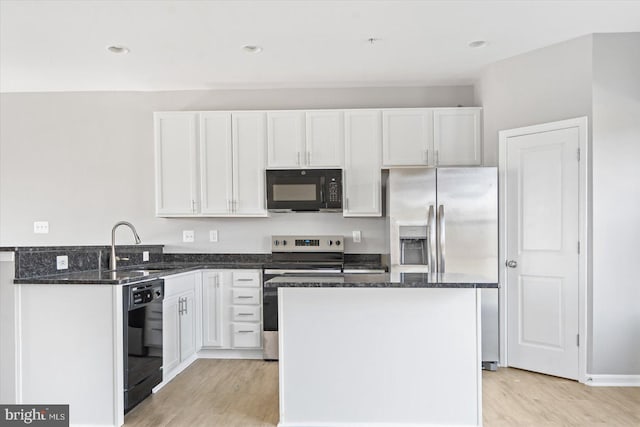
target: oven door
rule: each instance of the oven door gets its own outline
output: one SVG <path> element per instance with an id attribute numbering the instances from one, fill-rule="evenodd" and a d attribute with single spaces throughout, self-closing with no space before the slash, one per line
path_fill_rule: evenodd
<path id="1" fill-rule="evenodd" d="M 325 207 L 324 198 L 324 175 L 322 171 L 306 170 L 266 170 L 267 192 L 267 209 L 273 211 L 317 211 Z"/>

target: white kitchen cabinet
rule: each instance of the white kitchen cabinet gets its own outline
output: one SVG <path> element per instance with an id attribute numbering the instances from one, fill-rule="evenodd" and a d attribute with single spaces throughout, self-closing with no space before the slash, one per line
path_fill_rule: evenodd
<path id="1" fill-rule="evenodd" d="M 232 183 L 233 171 L 233 157 L 231 113 L 225 112 L 203 112 L 199 117 L 200 156 L 201 202 L 201 214 L 206 215 L 228 215 L 230 211 L 230 205 L 229 201 L 233 199 L 233 187 Z"/>
<path id="2" fill-rule="evenodd" d="M 306 153 L 300 157 L 304 157 L 305 163 L 308 167 L 339 168 L 343 166 L 344 144 L 344 134 L 343 111 L 329 110 L 331 111 L 310 111 L 306 113 Z"/>
<path id="3" fill-rule="evenodd" d="M 232 216 L 267 216 L 265 196 L 265 137 L 266 133 L 265 122 L 265 113 L 255 112 L 232 113 L 233 164 L 233 197 L 230 203 Z"/>
<path id="4" fill-rule="evenodd" d="M 199 311 L 196 299 L 196 291 L 201 275 L 197 272 L 169 276 L 165 278 L 165 297 L 163 303 L 163 379 L 167 381 L 185 368 L 195 359 L 196 347 L 196 330 Z"/>
<path id="5" fill-rule="evenodd" d="M 224 323 L 223 312 L 225 304 L 223 302 L 223 272 L 217 271 L 208 271 L 203 274 L 202 290 L 203 314 L 202 322 L 203 340 L 203 347 L 223 347 L 226 343 L 226 338 L 224 335 L 223 321 Z"/>
<path id="6" fill-rule="evenodd" d="M 260 270 L 209 270 L 204 273 L 203 288 L 203 303 L 202 307 L 203 317 L 203 348 L 222 349 L 261 349 L 262 302 L 261 295 L 262 284 Z"/>
<path id="7" fill-rule="evenodd" d="M 396 109 L 382 110 L 382 129 L 383 167 L 404 166 L 425 166 L 434 164 L 433 135 L 433 113 L 431 109 L 421 108 L 410 109 Z"/>
<path id="8" fill-rule="evenodd" d="M 267 113 L 267 164 L 269 168 L 296 168 L 301 166 L 301 153 L 305 151 L 305 111 L 273 111 Z"/>
<path id="9" fill-rule="evenodd" d="M 276 111 L 267 113 L 267 144 L 268 150 L 267 167 L 272 168 L 341 168 L 343 164 L 344 131 L 343 112 L 339 110 L 315 110 L 311 111 Z"/>
<path id="10" fill-rule="evenodd" d="M 354 110 L 344 112 L 345 130 L 345 146 L 344 195 L 345 199 L 343 213 L 344 217 L 361 216 L 381 216 L 381 167 L 382 161 L 381 112 L 377 110 Z"/>
<path id="11" fill-rule="evenodd" d="M 197 113 L 191 112 L 163 112 L 161 113 L 154 113 L 156 186 L 156 213 L 160 216 L 191 216 L 197 214 L 198 186 L 198 171 L 196 162 L 197 154 Z"/>
<path id="12" fill-rule="evenodd" d="M 436 155 L 435 161 L 438 166 L 473 166 L 482 164 L 481 110 L 480 108 L 445 108 L 433 110 L 434 130 L 434 148 Z"/>

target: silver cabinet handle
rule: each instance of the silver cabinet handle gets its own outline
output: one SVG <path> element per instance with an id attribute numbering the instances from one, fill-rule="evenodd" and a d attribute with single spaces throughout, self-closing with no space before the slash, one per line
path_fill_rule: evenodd
<path id="1" fill-rule="evenodd" d="M 254 314 L 250 313 L 237 313 L 238 316 L 251 316 Z"/>
<path id="2" fill-rule="evenodd" d="M 178 299 L 178 311 L 179 315 L 182 315 L 183 313 L 183 299 L 182 297 Z"/>
<path id="3" fill-rule="evenodd" d="M 439 150 L 435 150 L 435 164 L 438 165 L 439 165 Z"/>
<path id="4" fill-rule="evenodd" d="M 506 266 L 510 268 L 516 268 L 518 264 L 517 261 L 513 260 L 509 260 L 506 262 Z"/>
<path id="5" fill-rule="evenodd" d="M 252 296 L 246 296 L 242 295 L 237 297 L 240 299 L 251 299 L 254 297 Z"/>
<path id="6" fill-rule="evenodd" d="M 251 282 L 255 280 L 251 278 L 239 278 L 237 279 L 236 280 L 236 281 L 243 282 Z"/>
<path id="7" fill-rule="evenodd" d="M 229 200 L 227 200 L 227 211 L 230 212 L 231 212 L 231 201 Z"/>
<path id="8" fill-rule="evenodd" d="M 428 164 L 429 164 L 429 151 L 427 148 L 425 151 L 425 163 Z"/>
<path id="9" fill-rule="evenodd" d="M 436 246 L 436 242 L 435 211 L 434 205 L 430 205 L 428 211 L 428 225 L 427 229 L 428 233 L 428 254 L 429 258 L 428 262 L 429 266 L 429 272 L 434 273 L 436 272 L 436 268 L 434 252 Z"/>
<path id="10" fill-rule="evenodd" d="M 310 165 L 311 163 L 311 151 L 307 151 L 307 165 Z"/>
<path id="11" fill-rule="evenodd" d="M 298 150 L 297 155 L 296 163 L 299 167 L 300 163 L 300 153 Z"/>
<path id="12" fill-rule="evenodd" d="M 195 204 L 195 200 L 192 199 L 192 212 L 195 213 L 196 211 Z"/>
<path id="13" fill-rule="evenodd" d="M 255 331 L 249 330 L 241 330 L 237 331 L 237 333 L 252 333 Z"/>
<path id="14" fill-rule="evenodd" d="M 438 224 L 439 256 L 439 273 L 445 273 L 445 219 L 444 205 L 440 205 L 438 211 Z"/>

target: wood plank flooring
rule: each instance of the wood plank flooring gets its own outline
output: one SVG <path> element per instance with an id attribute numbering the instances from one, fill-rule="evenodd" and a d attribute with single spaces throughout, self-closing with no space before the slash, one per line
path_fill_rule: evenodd
<path id="1" fill-rule="evenodd" d="M 250 360 L 221 360 L 199 359 L 160 391 L 146 400 L 125 417 L 125 427 L 191 426 L 250 427 L 276 426 L 278 421 L 278 363 Z M 483 372 L 483 418 L 485 427 L 542 426 L 607 426 L 611 427 L 640 426 L 640 388 L 589 387 L 572 381 L 509 368 L 502 368 L 495 372 Z"/>

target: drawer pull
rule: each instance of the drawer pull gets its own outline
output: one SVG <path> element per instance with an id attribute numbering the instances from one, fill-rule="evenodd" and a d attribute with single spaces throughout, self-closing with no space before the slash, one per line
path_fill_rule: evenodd
<path id="1" fill-rule="evenodd" d="M 236 281 L 243 282 L 251 282 L 255 280 L 252 278 L 239 278 L 237 279 L 236 280 Z"/>
<path id="2" fill-rule="evenodd" d="M 241 330 L 237 331 L 237 333 L 253 333 L 256 331 L 250 330 Z"/>
<path id="3" fill-rule="evenodd" d="M 255 297 L 251 296 L 244 296 L 242 295 L 237 297 L 240 299 L 252 299 Z"/>
<path id="4" fill-rule="evenodd" d="M 251 316 L 254 314 L 252 313 L 239 313 L 236 315 L 241 316 Z"/>

